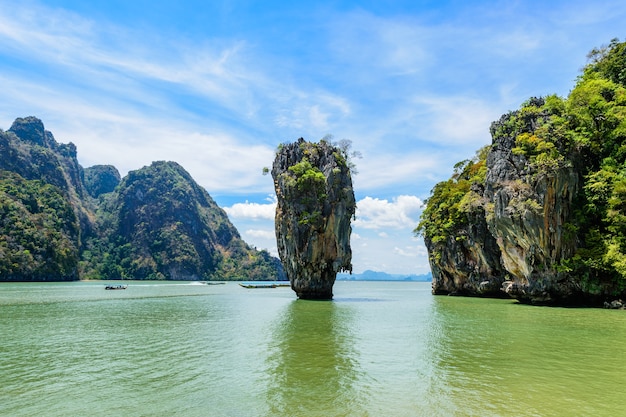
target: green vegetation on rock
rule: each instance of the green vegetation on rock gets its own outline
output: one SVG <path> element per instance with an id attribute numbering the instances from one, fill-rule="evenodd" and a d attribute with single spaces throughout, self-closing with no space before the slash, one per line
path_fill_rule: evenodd
<path id="1" fill-rule="evenodd" d="M 479 151 L 473 159 L 460 162 L 455 165 L 453 175 L 449 180 L 436 184 L 432 191 L 415 232 L 426 237 L 434 243 L 444 242 L 449 236 L 456 234 L 457 229 L 466 226 L 468 222 L 467 214 L 472 206 L 482 204 L 482 197 L 471 189 L 472 184 L 478 184 L 484 182 L 486 171 L 486 156 L 489 148 L 485 147 Z M 456 237 L 460 239 L 461 235 Z"/>
<path id="2" fill-rule="evenodd" d="M 79 228 L 77 219 L 70 204 L 57 187 L 38 180 L 26 180 L 16 174 L 6 171 L 0 171 L 0 277 L 5 281 L 73 280 L 78 278 L 78 240 Z"/>

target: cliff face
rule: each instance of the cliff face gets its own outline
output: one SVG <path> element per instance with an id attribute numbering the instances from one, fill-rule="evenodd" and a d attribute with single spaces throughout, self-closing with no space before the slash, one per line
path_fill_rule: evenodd
<path id="1" fill-rule="evenodd" d="M 508 294 L 526 302 L 537 304 L 567 303 L 581 295 L 573 277 L 561 271 L 559 267 L 563 261 L 573 256 L 577 248 L 577 240 L 565 227 L 571 220 L 572 203 L 579 190 L 579 174 L 574 168 L 577 156 L 574 151 L 566 158 L 554 160 L 547 166 L 531 162 L 526 154 L 513 152 L 517 148 L 516 138 L 523 134 L 533 134 L 549 115 L 538 111 L 511 130 L 507 125 L 513 117 L 519 119 L 520 114 L 507 114 L 491 126 L 493 141 L 487 160 L 487 171 L 484 196 L 488 206 L 487 222 L 489 231 L 497 243 L 507 280 L 503 288 Z M 540 98 L 528 103 L 538 108 L 546 104 Z M 560 154 L 567 154 L 567 149 L 559 149 Z"/>
<path id="2" fill-rule="evenodd" d="M 433 293 L 438 294 L 452 294 L 482 296 L 502 296 L 506 294 L 532 304 L 569 304 L 585 297 L 574 275 L 565 272 L 561 264 L 574 255 L 579 243 L 568 226 L 572 219 L 572 204 L 579 191 L 580 174 L 575 168 L 580 158 L 577 150 L 558 143 L 552 147 L 550 157 L 536 159 L 535 150 L 526 148 L 520 138 L 533 138 L 542 127 L 548 125 L 551 115 L 543 99 L 531 99 L 522 110 L 507 114 L 491 125 L 492 143 L 487 152 L 473 162 L 468 162 L 452 183 L 460 197 L 453 227 L 437 239 L 425 232 L 425 238 L 433 274 Z M 471 170 L 476 171 L 484 166 L 484 174 L 471 176 Z"/>
<path id="3" fill-rule="evenodd" d="M 57 142 L 51 132 L 45 130 L 43 122 L 35 117 L 30 116 L 23 118 L 17 118 L 14 122 L 0 145 L 3 151 L 0 161 L 0 168 L 17 173 L 25 179 L 39 179 L 58 187 L 76 200 L 84 197 L 84 190 L 82 180 L 82 169 L 78 163 L 76 148 L 73 143 L 61 144 Z"/>
<path id="4" fill-rule="evenodd" d="M 48 184 L 58 187 L 69 200 L 80 223 L 80 242 L 78 246 L 83 245 L 85 239 L 95 233 L 93 212 L 95 207 L 87 197 L 83 181 L 83 169 L 78 162 L 76 146 L 71 142 L 66 144 L 58 143 L 51 132 L 45 130 L 43 122 L 36 117 L 31 116 L 23 118 L 17 118 L 9 129 L 4 135 L 0 135 L 0 169 L 16 173 L 28 180 L 40 180 Z"/>
<path id="5" fill-rule="evenodd" d="M 215 246 L 217 239 L 215 232 L 205 224 L 209 206 L 213 210 L 217 207 L 178 164 L 171 162 L 156 162 L 151 165 L 129 173 L 119 185 L 119 190 L 111 196 L 110 212 L 114 213 L 116 221 L 111 234 L 119 239 L 122 245 L 129 244 L 129 255 L 120 259 L 120 264 L 125 265 L 122 275 L 138 279 L 156 279 L 195 280 L 208 279 L 216 272 L 219 261 L 219 252 Z M 126 258 L 131 262 L 123 262 Z"/>
<path id="6" fill-rule="evenodd" d="M 100 195 L 112 192 L 122 179 L 119 172 L 113 165 L 96 165 L 85 169 L 84 170 L 84 184 L 87 191 L 92 198 L 98 198 Z"/>
<path id="7" fill-rule="evenodd" d="M 8 131 L 0 131 L 0 243 L 0 279 L 7 281 L 76 280 L 79 276 L 79 251 L 85 236 L 92 232 L 94 226 L 90 203 L 83 200 L 84 192 L 81 179 L 82 169 L 76 160 L 76 147 L 72 144 L 58 144 L 52 134 L 44 129 L 43 123 L 35 117 L 17 118 Z"/>
<path id="8" fill-rule="evenodd" d="M 468 223 L 441 241 L 435 242 L 426 237 L 425 242 L 430 254 L 429 260 L 433 277 L 432 288 L 433 294 L 439 295 L 502 296 L 501 288 L 504 281 L 504 269 L 500 262 L 500 249 L 495 239 L 489 232 L 485 218 L 484 209 L 479 206 L 472 208 L 468 215 Z"/>
<path id="9" fill-rule="evenodd" d="M 224 212 L 203 188 L 198 185 L 184 168 L 174 162 L 158 161 L 140 169 L 128 173 L 112 193 L 105 197 L 101 211 L 109 215 L 100 217 L 100 229 L 104 231 L 104 240 L 111 249 L 101 263 L 99 274 L 136 279 L 195 280 L 215 280 L 236 279 L 255 280 L 283 278 L 280 263 L 266 252 L 250 248 L 243 240 Z"/>
<path id="10" fill-rule="evenodd" d="M 7 171 L 0 170 L 0 281 L 67 281 L 79 279 L 79 224 L 69 199 L 56 187 L 37 180 L 27 180 L 17 174 Z"/>
<path id="11" fill-rule="evenodd" d="M 272 172 L 277 198 L 275 223 L 278 251 L 293 289 L 301 299 L 332 299 L 332 288 L 339 271 L 352 271 L 350 241 L 351 227 L 350 223 L 356 208 L 350 173 L 346 158 L 341 150 L 324 141 L 316 144 L 299 139 L 296 143 L 284 145 L 277 154 L 272 168 Z"/>

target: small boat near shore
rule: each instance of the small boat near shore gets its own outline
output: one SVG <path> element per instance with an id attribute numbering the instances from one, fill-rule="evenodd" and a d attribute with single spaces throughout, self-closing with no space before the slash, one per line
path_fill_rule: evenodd
<path id="1" fill-rule="evenodd" d="M 248 284 L 240 283 L 239 285 L 245 288 L 251 289 L 264 288 L 276 288 L 278 287 L 274 284 Z"/>
<path id="2" fill-rule="evenodd" d="M 257 282 L 249 282 L 239 283 L 240 286 L 250 289 L 267 288 L 289 287 L 290 283 L 287 281 L 259 281 Z"/>
<path id="3" fill-rule="evenodd" d="M 128 286 L 126 285 L 107 285 L 106 287 L 105 285 L 105 290 L 123 290 L 127 289 Z"/>

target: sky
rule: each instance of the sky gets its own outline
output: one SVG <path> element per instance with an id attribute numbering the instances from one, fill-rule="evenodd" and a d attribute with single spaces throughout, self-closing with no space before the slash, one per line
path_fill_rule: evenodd
<path id="1" fill-rule="evenodd" d="M 404 275 L 430 272 L 424 242 L 412 232 L 435 183 L 449 178 L 456 162 L 472 158 L 478 149 L 490 143 L 489 126 L 503 114 L 516 109 L 529 97 L 570 93 L 591 49 L 606 45 L 614 38 L 625 40 L 626 2 L 575 0 L 528 1 L 414 0 L 365 1 L 141 0 L 0 0 L 0 128 L 8 130 L 16 117 L 37 116 L 60 143 L 75 143 L 80 165 L 113 164 L 123 175 L 159 160 L 175 161 L 182 165 L 225 211 L 246 242 L 277 255 L 274 227 L 275 194 L 271 175 L 262 175 L 263 167 L 271 167 L 278 145 L 302 138 L 315 142 L 329 134 L 336 140 L 348 139 L 360 154 L 352 180 L 358 209 L 351 237 L 353 272 L 371 270 Z"/>

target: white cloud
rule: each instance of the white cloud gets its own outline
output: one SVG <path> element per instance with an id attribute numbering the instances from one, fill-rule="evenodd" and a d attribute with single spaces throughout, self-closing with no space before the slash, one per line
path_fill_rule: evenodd
<path id="1" fill-rule="evenodd" d="M 418 222 L 418 215 L 423 207 L 423 203 L 417 196 L 402 195 L 393 199 L 391 202 L 385 199 L 372 198 L 368 196 L 357 202 L 357 210 L 356 215 L 357 219 L 353 223 L 355 228 L 375 229 L 388 228 L 400 229 L 405 228 L 414 228 Z"/>
<path id="2" fill-rule="evenodd" d="M 153 106 L 164 96 L 149 83 L 157 82 L 174 85 L 193 94 L 211 98 L 227 107 L 240 108 L 242 95 L 247 95 L 245 81 L 256 79 L 254 72 L 241 57 L 246 55 L 245 43 L 237 40 L 219 43 L 188 44 L 161 37 L 156 31 L 148 33 L 106 23 L 102 21 L 96 22 L 72 13 L 31 4 L 30 8 L 7 8 L 0 15 L 0 46 L 39 62 L 41 66 L 48 66 L 59 69 L 72 78 L 74 83 L 85 84 L 92 88 L 101 88 L 107 95 L 117 94 L 140 100 L 143 105 Z"/>
<path id="3" fill-rule="evenodd" d="M 385 271 L 389 273 L 410 274 L 423 274 L 430 270 L 426 252 L 422 240 L 414 237 L 409 229 L 389 229 L 388 238 L 382 239 L 373 231 L 364 229 L 358 244 L 352 244 L 353 255 L 352 260 L 354 273 L 359 273 L 365 270 Z"/>
<path id="4" fill-rule="evenodd" d="M 265 204 L 246 202 L 244 203 L 237 203 L 229 207 L 224 207 L 224 209 L 230 217 L 237 218 L 255 219 L 274 220 L 276 207 L 276 202 Z"/>
<path id="5" fill-rule="evenodd" d="M 274 145 L 268 145 L 219 118 L 188 110 L 188 102 L 198 101 L 202 111 L 209 112 L 216 107 L 244 118 L 256 105 L 250 102 L 249 85 L 257 85 L 260 77 L 243 62 L 245 44 L 238 41 L 199 46 L 174 40 L 157 39 L 159 34 L 142 32 L 141 37 L 131 29 L 94 22 L 74 14 L 33 4 L 29 8 L 11 7 L 0 13 L 0 53 L 19 55 L 31 62 L 31 73 L 4 66 L 0 80 L 11 100 L 0 104 L 0 115 L 7 128 L 16 117 L 31 115 L 39 116 L 60 143 L 72 142 L 77 145 L 79 162 L 84 166 L 99 164 L 114 164 L 123 175 L 157 160 L 171 160 L 180 163 L 197 181 L 211 192 L 231 190 L 238 194 L 271 190 L 271 182 L 261 177 L 262 167 L 270 164 L 274 156 Z M 52 74 L 44 79 L 42 74 Z"/>
<path id="6" fill-rule="evenodd" d="M 277 107 L 273 118 L 275 124 L 280 127 L 295 129 L 302 131 L 318 131 L 326 132 L 330 127 L 340 124 L 351 112 L 351 106 L 347 99 L 338 95 L 320 91 L 311 93 L 301 90 L 304 86 L 292 85 L 274 85 L 267 88 L 267 92 Z M 316 140 L 319 138 L 306 138 L 310 140 Z"/>
<path id="7" fill-rule="evenodd" d="M 353 178 L 355 193 L 371 196 L 359 200 L 353 236 L 355 268 L 419 273 L 428 267 L 423 244 L 415 242 L 411 230 L 417 225 L 423 199 L 436 182 L 449 177 L 455 162 L 471 157 L 477 148 L 489 142 L 489 124 L 533 94 L 568 93 L 589 49 L 607 43 L 622 30 L 626 6 L 623 1 L 607 0 L 600 5 L 587 2 L 501 2 L 500 6 L 471 2 L 450 5 L 396 4 L 383 9 L 371 3 L 343 12 L 330 3 L 303 18 L 277 10 L 241 7 L 237 22 L 261 22 L 269 16 L 276 25 L 236 25 L 216 30 L 210 21 L 201 28 L 186 26 L 183 34 L 149 21 L 147 15 L 141 25 L 133 25 L 132 15 L 115 23 L 116 16 L 95 5 L 98 18 L 63 10 L 61 6 L 43 6 L 47 0 L 0 1 L 0 85 L 7 100 L 0 101 L 0 127 L 8 128 L 16 116 L 39 116 L 60 142 L 75 142 L 82 165 L 113 164 L 124 174 L 156 160 L 175 160 L 212 194 L 218 193 L 230 203 L 272 192 L 272 180 L 261 175 L 262 168 L 271 164 L 277 144 L 301 137 L 314 141 L 328 133 L 351 140 L 364 157 L 356 161 L 359 174 Z M 244 236 L 259 247 L 275 248 L 273 225 L 275 205 L 271 203 L 242 202 L 225 209 Z M 389 201 L 376 196 L 400 196 Z"/>
<path id="8" fill-rule="evenodd" d="M 348 66 L 364 66 L 381 69 L 388 75 L 394 76 L 423 71 L 432 60 L 432 55 L 429 50 L 432 32 L 428 31 L 416 21 L 408 18 L 383 18 L 361 10 L 357 12 L 339 16 L 331 22 L 330 29 L 333 33 L 331 46 L 338 59 L 346 62 Z M 372 75 L 378 71 L 365 71 L 349 75 L 360 77 Z"/>
<path id="9" fill-rule="evenodd" d="M 250 245 L 258 249 L 266 249 L 271 254 L 278 257 L 278 254 L 275 233 L 273 227 L 273 222 L 265 221 L 259 221 L 255 220 L 252 222 L 234 218 L 233 223 L 239 231 L 243 240 Z"/>
<path id="10" fill-rule="evenodd" d="M 86 167 L 97 164 L 114 164 L 123 175 L 129 171 L 138 169 L 158 160 L 176 161 L 187 170 L 194 179 L 211 193 L 236 190 L 240 193 L 265 191 L 270 192 L 273 185 L 262 174 L 262 168 L 273 159 L 274 151 L 269 147 L 262 144 L 246 144 L 223 132 L 206 133 L 188 130 L 189 126 L 179 126 L 142 117 L 132 120 L 119 120 L 115 124 L 106 119 L 106 115 L 95 115 L 94 119 L 82 119 L 56 120 L 52 123 L 44 122 L 47 129 L 53 132 L 57 140 L 64 142 L 71 141 L 77 145 L 79 162 Z"/>
<path id="11" fill-rule="evenodd" d="M 268 239 L 275 239 L 275 231 L 273 230 L 255 229 L 249 229 L 245 231 L 245 235 L 255 238 Z"/>

